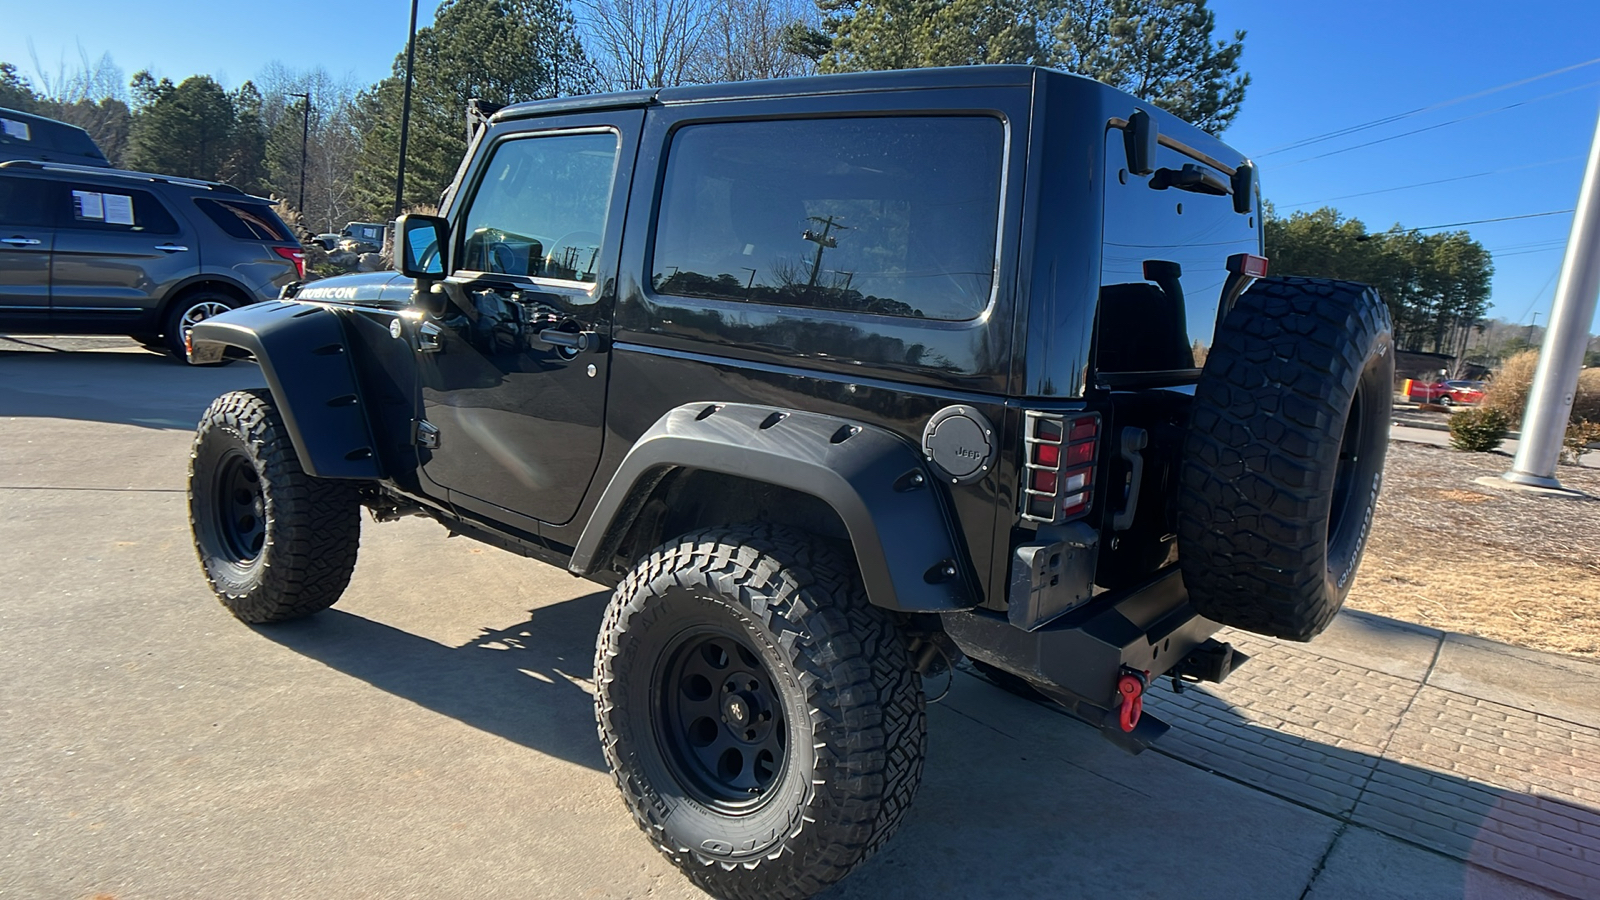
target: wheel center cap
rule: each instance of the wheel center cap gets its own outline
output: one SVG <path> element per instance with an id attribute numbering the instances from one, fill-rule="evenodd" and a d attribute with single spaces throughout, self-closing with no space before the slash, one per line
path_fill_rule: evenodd
<path id="1" fill-rule="evenodd" d="M 724 713 L 730 723 L 741 726 L 748 722 L 752 713 L 749 702 L 738 694 L 728 698 L 724 703 Z"/>

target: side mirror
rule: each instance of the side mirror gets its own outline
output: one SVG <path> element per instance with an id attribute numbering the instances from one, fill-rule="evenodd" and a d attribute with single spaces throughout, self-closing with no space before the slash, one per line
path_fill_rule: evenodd
<path id="1" fill-rule="evenodd" d="M 1128 116 L 1128 124 L 1124 130 L 1125 149 L 1129 173 L 1135 175 L 1149 175 L 1154 171 L 1159 139 L 1159 133 L 1155 123 L 1146 111 L 1137 109 Z"/>
<path id="2" fill-rule="evenodd" d="M 1255 166 L 1246 160 L 1235 171 L 1231 180 L 1231 189 L 1234 210 L 1242 215 L 1254 212 L 1257 179 Z"/>
<path id="3" fill-rule="evenodd" d="M 396 222 L 397 243 L 395 255 L 396 268 L 402 274 L 415 279 L 441 279 L 445 273 L 444 250 L 448 246 L 449 224 L 445 219 L 436 216 L 418 215 L 403 215 Z"/>

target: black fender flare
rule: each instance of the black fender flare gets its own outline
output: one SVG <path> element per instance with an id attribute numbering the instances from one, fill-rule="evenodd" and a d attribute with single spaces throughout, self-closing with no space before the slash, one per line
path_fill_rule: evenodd
<path id="1" fill-rule="evenodd" d="M 653 487 L 672 469 L 694 469 L 740 476 L 815 496 L 836 511 L 849 535 L 870 602 L 895 611 L 930 613 L 972 608 L 978 603 L 970 561 L 954 537 L 954 523 L 940 485 L 911 443 L 885 429 L 832 416 L 744 404 L 695 403 L 677 407 L 660 418 L 631 448 L 603 493 L 574 550 L 569 567 L 574 574 L 589 576 L 605 565 Z"/>
<path id="2" fill-rule="evenodd" d="M 304 470 L 312 476 L 326 478 L 377 479 L 383 475 L 339 313 L 329 307 L 313 304 L 269 300 L 232 310 L 197 323 L 190 332 L 190 358 L 197 363 L 221 360 L 231 347 L 246 352 L 258 362 Z"/>

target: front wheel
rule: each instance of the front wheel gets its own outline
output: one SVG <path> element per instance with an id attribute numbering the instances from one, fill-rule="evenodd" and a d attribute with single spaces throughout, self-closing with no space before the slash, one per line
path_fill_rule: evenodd
<path id="1" fill-rule="evenodd" d="M 925 700 L 902 633 L 887 613 L 870 605 L 852 569 L 815 539 L 786 529 L 758 527 L 699 531 L 664 545 L 645 558 L 617 588 L 606 613 L 596 654 L 596 708 L 604 751 L 628 806 L 658 849 L 702 888 L 720 898 L 806 898 L 839 881 L 893 835 L 918 786 L 925 745 Z"/>
<path id="2" fill-rule="evenodd" d="M 348 583 L 356 561 L 360 527 L 360 498 L 352 483 L 315 478 L 304 473 L 278 411 L 267 391 L 259 389 L 231 392 L 214 401 L 199 423 L 191 457 L 188 495 L 191 526 L 197 553 L 208 581 L 222 604 L 240 620 L 257 625 L 308 616 L 334 604 Z"/>

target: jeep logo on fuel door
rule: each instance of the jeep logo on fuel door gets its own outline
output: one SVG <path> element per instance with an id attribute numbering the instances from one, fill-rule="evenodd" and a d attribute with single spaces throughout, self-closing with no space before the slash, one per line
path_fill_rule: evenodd
<path id="1" fill-rule="evenodd" d="M 996 454 L 995 432 L 989 420 L 976 408 L 965 405 L 954 405 L 942 409 L 930 419 L 924 431 L 922 445 L 924 456 L 948 483 L 962 484 L 983 479 L 992 467 Z"/>

